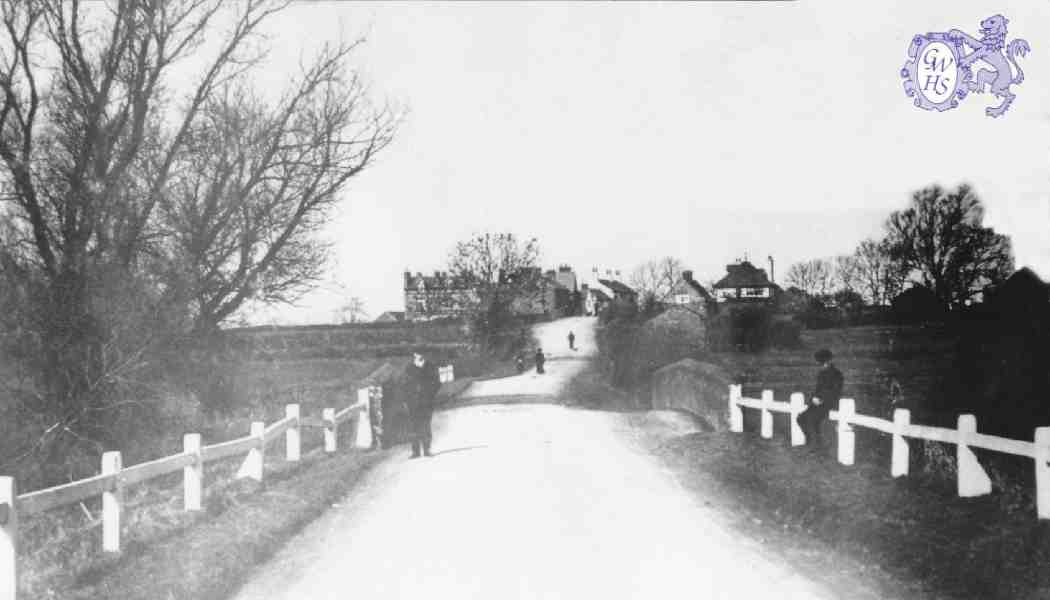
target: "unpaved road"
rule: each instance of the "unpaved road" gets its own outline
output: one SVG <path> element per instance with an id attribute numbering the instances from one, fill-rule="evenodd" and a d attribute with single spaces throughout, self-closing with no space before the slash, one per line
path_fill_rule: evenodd
<path id="1" fill-rule="evenodd" d="M 668 473 L 632 441 L 626 415 L 539 404 L 465 406 L 435 415 L 435 458 L 414 460 L 399 457 L 373 470 L 352 494 L 294 539 L 234 596 L 239 600 L 258 599 L 396 598 L 400 599 L 711 598 L 831 598 L 836 596 L 723 525 L 718 517 L 679 487 Z M 572 326 L 583 348 L 592 340 L 588 320 L 557 321 L 540 331 L 545 348 L 556 351 L 549 370 L 553 377 L 524 375 L 485 385 L 488 392 L 518 395 L 547 393 L 565 383 L 560 369 L 577 370 L 582 362 L 555 347 Z"/>
<path id="2" fill-rule="evenodd" d="M 460 396 L 465 399 L 528 395 L 537 396 L 555 396 L 578 373 L 586 366 L 587 362 L 596 352 L 594 333 L 595 318 L 575 317 L 537 325 L 532 331 L 547 357 L 544 374 L 537 374 L 534 367 L 519 375 L 475 383 Z M 567 337 L 570 330 L 576 334 L 575 350 L 569 350 Z M 530 352 L 527 363 L 531 364 L 532 356 Z"/>

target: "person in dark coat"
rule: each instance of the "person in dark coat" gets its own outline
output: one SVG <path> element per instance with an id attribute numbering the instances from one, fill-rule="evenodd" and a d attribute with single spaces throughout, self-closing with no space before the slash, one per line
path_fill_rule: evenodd
<path id="1" fill-rule="evenodd" d="M 832 353 L 826 349 L 821 349 L 815 353 L 814 358 L 821 366 L 821 370 L 818 372 L 816 386 L 810 400 L 809 406 L 797 416 L 797 422 L 805 435 L 807 443 L 821 447 L 824 443 L 822 429 L 823 424 L 828 418 L 830 410 L 836 409 L 843 389 L 843 375 L 832 363 Z"/>
<path id="2" fill-rule="evenodd" d="M 434 410 L 435 398 L 440 385 L 437 367 L 417 352 L 413 356 L 413 361 L 407 366 L 405 374 L 406 384 L 405 406 L 407 407 L 413 458 L 417 458 L 422 454 L 429 457 L 432 439 L 431 422 Z"/>
<path id="3" fill-rule="evenodd" d="M 537 374 L 543 374 L 546 372 L 544 370 L 545 356 L 541 348 L 537 348 L 534 359 L 535 360 L 536 370 Z"/>
<path id="4" fill-rule="evenodd" d="M 575 350 L 574 341 L 575 343 L 575 336 L 574 334 L 571 330 L 568 335 L 568 341 L 570 350 Z"/>

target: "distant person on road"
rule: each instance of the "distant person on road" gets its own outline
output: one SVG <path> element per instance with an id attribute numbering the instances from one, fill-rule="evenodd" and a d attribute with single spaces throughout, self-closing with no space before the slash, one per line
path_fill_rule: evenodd
<path id="1" fill-rule="evenodd" d="M 568 335 L 568 341 L 570 350 L 575 350 L 575 336 L 574 334 L 571 330 Z"/>
<path id="2" fill-rule="evenodd" d="M 524 352 L 518 352 L 515 358 L 515 363 L 517 371 L 519 375 L 525 372 L 525 357 Z"/>
<path id="3" fill-rule="evenodd" d="M 431 423 L 436 395 L 440 385 L 437 368 L 420 353 L 416 352 L 413 356 L 413 360 L 406 369 L 406 390 L 405 405 L 408 411 L 409 431 L 412 447 L 412 459 L 421 455 L 430 456 L 432 436 Z"/>
<path id="4" fill-rule="evenodd" d="M 535 360 L 536 370 L 537 374 L 543 374 L 546 372 L 544 370 L 545 356 L 541 348 L 537 348 L 534 359 Z"/>
<path id="5" fill-rule="evenodd" d="M 827 349 L 821 349 L 815 353 L 814 358 L 821 366 L 821 370 L 818 372 L 816 386 L 810 400 L 809 406 L 798 415 L 797 422 L 806 437 L 807 444 L 822 448 L 824 444 L 822 428 L 824 423 L 828 418 L 830 410 L 837 408 L 843 387 L 843 375 L 832 363 L 832 353 Z"/>

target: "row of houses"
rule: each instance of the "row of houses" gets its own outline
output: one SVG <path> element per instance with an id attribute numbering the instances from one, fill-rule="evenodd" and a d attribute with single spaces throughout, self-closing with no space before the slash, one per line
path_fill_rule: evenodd
<path id="1" fill-rule="evenodd" d="M 534 267 L 498 275 L 498 282 L 514 294 L 510 304 L 511 311 L 516 315 L 555 317 L 577 314 L 597 315 L 612 303 L 638 304 L 638 292 L 617 278 L 618 272 L 606 271 L 603 278 L 596 268 L 590 282 L 582 282 L 571 267 L 563 264 L 556 269 L 544 270 Z M 439 270 L 427 275 L 405 271 L 403 275 L 404 311 L 385 312 L 376 320 L 380 322 L 415 321 L 462 317 L 471 313 L 481 300 L 477 283 Z M 726 267 L 726 275 L 714 285 L 710 292 L 693 278 L 693 271 L 685 271 L 670 294 L 670 303 L 705 307 L 709 302 L 768 302 L 774 299 L 779 288 L 770 280 L 765 271 L 745 260 Z"/>
<path id="2" fill-rule="evenodd" d="M 464 317 L 472 313 L 482 299 L 481 286 L 475 281 L 438 270 L 429 275 L 405 271 L 403 275 L 404 310 L 384 313 L 376 320 L 381 322 L 402 321 L 417 321 Z M 531 267 L 509 272 L 499 272 L 494 289 L 498 292 L 502 288 L 509 297 L 510 311 L 517 315 L 528 316 L 562 316 L 576 313 L 581 302 L 580 290 L 575 272 L 567 264 L 554 269 L 545 271 L 538 267 Z"/>
<path id="3" fill-rule="evenodd" d="M 512 311 L 519 315 L 562 316 L 573 314 L 597 315 L 613 302 L 637 305 L 639 298 L 637 291 L 613 276 L 614 272 L 608 271 L 606 277 L 596 276 L 584 284 L 570 267 L 563 265 L 554 270 L 528 269 L 513 275 L 502 274 L 501 279 L 509 284 L 526 280 L 533 283 L 512 300 Z M 726 266 L 726 274 L 708 289 L 695 280 L 692 271 L 685 270 L 666 301 L 670 304 L 688 305 L 697 310 L 704 310 L 712 304 L 764 304 L 774 302 L 782 291 L 763 270 L 745 260 Z M 476 285 L 440 271 L 429 275 L 404 273 L 404 290 L 405 310 L 385 312 L 375 321 L 385 322 L 426 320 L 462 316 L 469 313 L 480 299 Z M 1028 268 L 1021 268 L 1001 284 L 986 291 L 983 304 L 989 308 L 1006 305 L 1016 312 L 1027 312 L 1028 305 L 1044 306 L 1050 298 L 1050 287 Z M 892 306 L 895 313 L 920 320 L 933 318 L 944 311 L 931 291 L 919 286 L 913 286 L 893 299 Z"/>

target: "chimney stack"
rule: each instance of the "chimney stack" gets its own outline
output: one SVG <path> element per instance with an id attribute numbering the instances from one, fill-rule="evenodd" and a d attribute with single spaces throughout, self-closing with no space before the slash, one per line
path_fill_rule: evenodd
<path id="1" fill-rule="evenodd" d="M 769 254 L 768 259 L 770 267 L 770 275 L 769 275 L 771 283 L 775 283 L 774 262 L 773 257 Z"/>
<path id="2" fill-rule="evenodd" d="M 683 270 L 681 274 L 682 275 L 682 279 L 686 281 L 692 281 L 693 279 L 693 271 L 691 270 Z"/>

